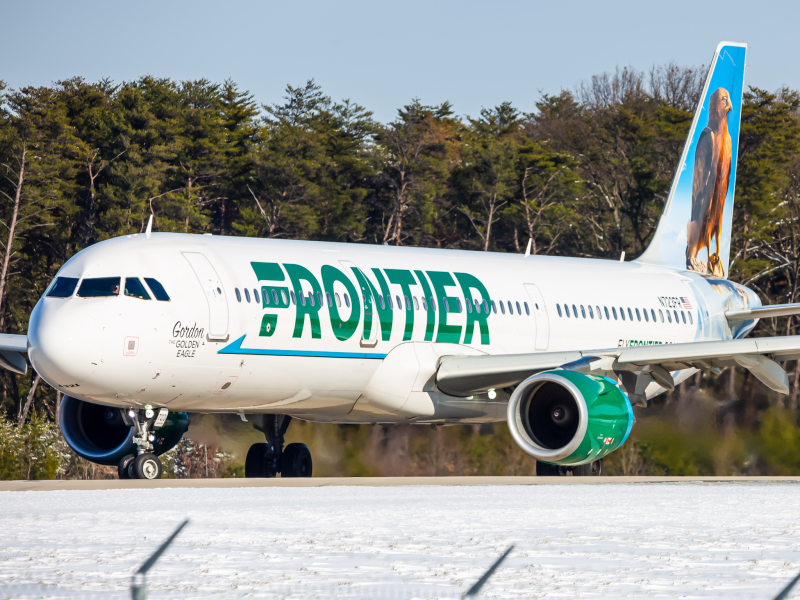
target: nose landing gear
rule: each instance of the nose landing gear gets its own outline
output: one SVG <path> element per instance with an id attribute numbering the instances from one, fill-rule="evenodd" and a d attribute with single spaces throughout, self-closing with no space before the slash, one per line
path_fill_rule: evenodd
<path id="1" fill-rule="evenodd" d="M 311 455 L 306 445 L 299 443 L 292 443 L 284 448 L 284 436 L 293 417 L 286 415 L 255 415 L 251 417 L 254 428 L 264 433 L 268 442 L 252 444 L 248 452 L 245 464 L 245 476 L 249 478 L 269 478 L 276 477 L 279 472 L 282 477 L 311 477 L 313 468 Z"/>
<path id="2" fill-rule="evenodd" d="M 133 426 L 135 432 L 133 440 L 137 447 L 137 455 L 130 454 L 123 457 L 118 466 L 118 475 L 120 479 L 159 479 L 162 474 L 162 466 L 157 456 L 153 453 L 155 436 L 152 432 L 154 428 L 163 424 L 168 412 L 166 408 L 162 408 L 157 412 L 153 410 L 151 406 L 147 405 L 144 410 L 130 408 L 123 413 L 126 424 Z"/>

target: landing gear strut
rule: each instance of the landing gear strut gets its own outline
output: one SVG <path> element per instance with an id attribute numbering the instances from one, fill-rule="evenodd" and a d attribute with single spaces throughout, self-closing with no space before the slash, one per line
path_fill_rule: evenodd
<path id="1" fill-rule="evenodd" d="M 152 443 L 156 436 L 152 433 L 155 427 L 162 425 L 167 415 L 167 409 L 163 408 L 157 412 L 147 405 L 144 410 L 131 408 L 123 412 L 123 417 L 127 424 L 134 427 L 134 434 L 133 441 L 137 447 L 137 455 L 127 455 L 122 458 L 118 466 L 118 474 L 120 479 L 159 479 L 162 474 L 162 467 L 158 457 L 151 451 L 155 448 Z"/>
<path id="2" fill-rule="evenodd" d="M 574 476 L 598 476 L 602 475 L 602 467 L 603 459 L 599 459 L 591 463 L 571 467 L 555 465 L 537 461 L 536 466 L 536 476 L 566 476 L 569 472 Z"/>
<path id="3" fill-rule="evenodd" d="M 296 443 L 290 444 L 284 448 L 284 436 L 293 417 L 286 415 L 253 415 L 252 419 L 254 428 L 264 433 L 266 438 L 267 442 L 253 444 L 248 451 L 245 464 L 245 476 L 249 478 L 267 478 L 276 477 L 279 472 L 282 477 L 311 477 L 312 471 L 312 461 L 310 452 L 305 444 Z"/>

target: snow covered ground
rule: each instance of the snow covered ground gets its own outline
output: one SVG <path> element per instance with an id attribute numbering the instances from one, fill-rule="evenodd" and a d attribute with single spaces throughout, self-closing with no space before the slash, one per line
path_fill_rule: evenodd
<path id="1" fill-rule="evenodd" d="M 150 598 L 302 598 L 309 597 L 412 598 L 453 597 L 463 593 L 511 543 L 517 548 L 484 589 L 483 596 L 549 598 L 772 598 L 800 569 L 800 486 L 793 484 L 705 484 L 688 483 L 438 487 L 359 487 L 0 492 L 0 598 L 127 598 L 130 574 L 184 518 L 192 521 L 152 571 Z"/>

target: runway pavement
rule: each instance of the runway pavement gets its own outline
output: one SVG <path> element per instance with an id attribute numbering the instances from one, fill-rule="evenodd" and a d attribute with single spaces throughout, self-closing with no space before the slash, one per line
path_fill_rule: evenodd
<path id="1" fill-rule="evenodd" d="M 546 477 L 524 476 L 492 477 L 476 476 L 458 476 L 454 477 L 371 477 L 243 479 L 239 478 L 207 479 L 164 479 L 151 481 L 139 480 L 62 480 L 40 481 L 0 481 L 0 491 L 41 491 L 193 488 L 229 488 L 354 486 L 367 487 L 424 486 L 458 486 L 537 485 L 613 484 L 696 483 L 734 484 L 741 483 L 800 483 L 800 477 L 727 477 L 705 476 L 679 477 L 637 477 L 615 476 L 589 477 Z"/>

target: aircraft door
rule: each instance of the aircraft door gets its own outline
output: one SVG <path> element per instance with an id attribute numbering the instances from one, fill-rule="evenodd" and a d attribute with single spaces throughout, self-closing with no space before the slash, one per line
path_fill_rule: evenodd
<path id="1" fill-rule="evenodd" d="M 209 309 L 209 330 L 207 336 L 209 340 L 227 341 L 228 337 L 228 305 L 224 288 L 216 271 L 206 256 L 198 252 L 183 252 L 184 256 L 192 267 L 203 289 Z"/>
<path id="2" fill-rule="evenodd" d="M 531 300 L 531 309 L 535 317 L 536 325 L 535 350 L 547 350 L 549 343 L 549 319 L 545 303 L 542 295 L 538 287 L 534 284 L 525 284 L 525 287 Z"/>

